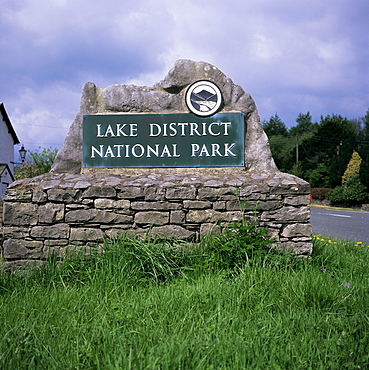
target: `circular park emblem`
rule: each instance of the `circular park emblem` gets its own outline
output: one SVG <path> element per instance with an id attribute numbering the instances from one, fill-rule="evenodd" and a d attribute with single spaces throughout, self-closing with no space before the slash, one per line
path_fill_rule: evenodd
<path id="1" fill-rule="evenodd" d="M 216 84 L 210 81 L 204 80 L 199 80 L 188 87 L 186 94 L 186 103 L 188 108 L 193 114 L 204 117 L 210 116 L 216 113 L 219 109 L 222 103 L 222 95 L 220 90 Z"/>

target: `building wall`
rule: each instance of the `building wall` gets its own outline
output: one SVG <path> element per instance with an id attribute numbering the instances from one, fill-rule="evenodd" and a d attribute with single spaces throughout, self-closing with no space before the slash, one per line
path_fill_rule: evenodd
<path id="1" fill-rule="evenodd" d="M 6 169 L 1 173 L 0 174 L 0 198 L 1 200 L 3 196 L 8 187 L 13 181 L 8 169 Z"/>
<path id="2" fill-rule="evenodd" d="M 0 112 L 0 163 L 4 163 L 8 165 L 9 169 L 13 172 L 11 173 L 14 174 L 14 141 L 11 135 L 8 130 L 8 128 L 2 117 Z"/>

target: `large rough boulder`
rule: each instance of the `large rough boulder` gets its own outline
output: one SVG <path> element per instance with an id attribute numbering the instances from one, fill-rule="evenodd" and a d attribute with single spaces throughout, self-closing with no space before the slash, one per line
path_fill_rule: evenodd
<path id="1" fill-rule="evenodd" d="M 51 171 L 55 173 L 70 173 L 77 174 L 81 173 L 82 153 L 82 115 L 137 112 L 158 113 L 179 113 L 188 112 L 184 99 L 186 87 L 196 81 L 202 79 L 210 80 L 216 83 L 222 92 L 224 102 L 220 112 L 238 111 L 245 114 L 245 170 L 275 172 L 277 169 L 271 155 L 267 137 L 262 128 L 255 103 L 251 96 L 216 67 L 206 62 L 197 62 L 189 60 L 178 60 L 163 80 L 157 83 L 152 87 L 142 87 L 131 85 L 112 85 L 105 88 L 99 88 L 92 82 L 85 83 L 83 87 L 80 108 L 70 128 L 62 148 L 57 156 Z"/>

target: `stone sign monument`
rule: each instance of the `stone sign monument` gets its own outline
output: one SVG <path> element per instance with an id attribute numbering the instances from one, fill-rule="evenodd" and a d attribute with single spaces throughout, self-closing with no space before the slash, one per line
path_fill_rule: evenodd
<path id="1" fill-rule="evenodd" d="M 130 85 L 115 85 L 99 88 L 89 81 L 83 87 L 80 109 L 57 156 L 50 173 L 30 179 L 17 181 L 11 185 L 4 198 L 3 227 L 3 269 L 13 269 L 31 263 L 39 264 L 51 254 L 62 254 L 66 248 L 96 247 L 106 239 L 128 233 L 143 235 L 150 233 L 185 239 L 197 240 L 212 229 L 217 223 L 238 220 L 252 212 L 257 203 L 258 213 L 257 221 L 260 226 L 268 226 L 270 235 L 276 239 L 276 246 L 305 256 L 312 250 L 309 202 L 310 187 L 305 181 L 292 175 L 279 172 L 271 155 L 267 137 L 262 128 L 256 106 L 250 95 L 210 63 L 179 60 L 163 80 L 150 87 L 141 87 Z M 245 209 L 240 211 L 239 200 L 249 200 Z M 239 199 L 234 195 L 237 186 Z"/>

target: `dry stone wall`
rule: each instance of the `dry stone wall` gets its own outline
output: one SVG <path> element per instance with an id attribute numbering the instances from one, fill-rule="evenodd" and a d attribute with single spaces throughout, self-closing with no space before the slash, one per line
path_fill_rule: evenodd
<path id="1" fill-rule="evenodd" d="M 0 228 L 2 227 L 3 215 L 3 202 L 4 201 L 0 200 Z M 0 237 L 1 239 L 1 235 L 0 233 Z"/>
<path id="2" fill-rule="evenodd" d="M 3 238 L 2 226 L 3 222 L 3 202 L 4 201 L 0 200 L 0 246 L 2 246 Z M 3 259 L 2 250 L 1 248 L 0 251 L 0 260 Z"/>
<path id="3" fill-rule="evenodd" d="M 260 226 L 268 226 L 270 235 L 277 239 L 278 247 L 302 255 L 311 253 L 311 234 L 309 202 L 309 185 L 301 179 L 281 172 L 259 174 L 246 172 L 229 174 L 161 174 L 106 176 L 96 175 L 48 174 L 31 179 L 21 180 L 12 184 L 4 197 L 3 244 L 4 270 L 11 270 L 32 263 L 39 265 L 51 255 L 56 254 L 62 256 L 67 248 L 96 248 L 106 240 L 117 237 L 125 233 L 144 235 L 148 233 L 173 236 L 180 239 L 197 241 L 219 222 L 229 222 L 252 216 L 254 207 L 258 202 L 257 221 Z M 248 199 L 244 212 L 241 211 L 239 202 Z M 235 195 L 237 185 L 240 196 Z"/>

